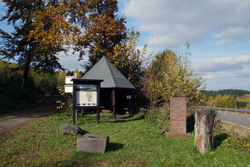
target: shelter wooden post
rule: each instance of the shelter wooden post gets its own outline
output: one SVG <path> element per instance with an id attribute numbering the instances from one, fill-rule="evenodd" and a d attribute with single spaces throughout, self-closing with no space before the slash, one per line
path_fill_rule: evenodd
<path id="1" fill-rule="evenodd" d="M 113 89 L 111 93 L 111 97 L 113 110 L 113 118 L 116 118 L 116 100 L 115 89 Z"/>
<path id="2" fill-rule="evenodd" d="M 127 95 L 126 96 L 127 105 L 129 114 L 131 117 L 133 114 L 133 108 L 134 94 L 132 90 L 129 90 L 129 94 Z"/>

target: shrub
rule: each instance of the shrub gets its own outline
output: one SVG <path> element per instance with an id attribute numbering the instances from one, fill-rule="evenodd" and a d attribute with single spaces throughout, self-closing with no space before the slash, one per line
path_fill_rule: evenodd
<path id="1" fill-rule="evenodd" d="M 154 107 L 146 109 L 139 109 L 141 110 L 139 111 L 144 113 L 144 118 L 151 123 L 157 124 L 159 128 L 159 132 L 162 133 L 166 132 L 170 130 L 170 111 L 169 106 L 166 105 L 162 107 Z"/>
<path id="2" fill-rule="evenodd" d="M 170 109 L 168 105 L 166 105 L 162 107 L 155 107 L 144 109 L 146 108 L 141 108 L 139 113 L 139 117 L 142 118 L 146 118 L 144 119 L 152 124 L 157 124 L 157 125 L 159 129 L 159 133 L 169 132 L 170 130 Z M 195 116 L 195 108 L 188 108 L 187 113 L 187 132 L 192 132 L 194 129 L 195 119 L 194 114 Z"/>

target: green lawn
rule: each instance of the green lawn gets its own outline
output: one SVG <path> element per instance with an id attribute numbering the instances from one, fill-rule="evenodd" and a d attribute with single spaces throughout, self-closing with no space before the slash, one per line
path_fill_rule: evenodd
<path id="1" fill-rule="evenodd" d="M 158 134 L 159 130 L 156 125 L 135 116 L 117 119 L 109 118 L 101 118 L 101 123 L 98 125 L 95 117 L 85 116 L 80 118 L 78 125 L 85 131 L 91 133 L 108 135 L 110 138 L 110 143 L 105 154 L 93 154 L 76 151 L 76 139 L 82 136 L 73 136 L 60 134 L 58 128 L 61 123 L 72 123 L 71 113 L 65 112 L 60 112 L 44 118 L 34 120 L 24 127 L 20 128 L 14 135 L 2 137 L 0 147 L 0 166 L 109 166 L 198 166 L 250 166 L 250 160 L 249 145 L 248 141 L 240 145 L 234 144 L 237 142 L 230 138 L 226 138 L 223 132 L 219 134 L 215 137 L 216 147 L 212 152 L 202 155 L 197 151 L 194 145 L 194 137 L 183 139 L 168 139 L 164 135 Z"/>

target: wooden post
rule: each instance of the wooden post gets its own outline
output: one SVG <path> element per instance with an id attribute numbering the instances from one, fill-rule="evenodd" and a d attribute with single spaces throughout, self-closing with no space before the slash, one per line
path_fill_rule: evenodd
<path id="1" fill-rule="evenodd" d="M 113 110 L 113 118 L 116 118 L 116 100 L 115 89 L 113 89 L 111 93 L 111 97 Z"/>
<path id="2" fill-rule="evenodd" d="M 73 98 L 73 118 L 72 116 L 73 120 L 73 125 L 77 124 L 76 123 L 76 110 L 75 112 L 76 108 L 75 106 L 76 102 L 76 96 L 74 93 Z M 74 83 L 73 88 L 73 92 L 77 91 L 76 90 L 76 87 Z"/>
<path id="3" fill-rule="evenodd" d="M 74 107 L 73 109 L 73 125 L 77 124 L 76 123 L 76 113 Z"/>
<path id="4" fill-rule="evenodd" d="M 97 124 L 101 123 L 100 122 L 100 108 L 98 108 L 97 111 Z"/>
<path id="5" fill-rule="evenodd" d="M 197 111 L 195 115 L 195 139 L 194 143 L 197 148 L 201 154 L 204 154 L 212 150 L 213 146 L 214 134 L 215 114 L 215 110 L 200 110 L 202 111 Z"/>
<path id="6" fill-rule="evenodd" d="M 101 92 L 100 83 L 98 83 L 97 86 L 97 93 L 98 91 L 97 98 L 97 124 L 101 123 L 100 122 L 100 108 L 101 100 L 100 102 L 101 98 Z"/>
<path id="7" fill-rule="evenodd" d="M 126 98 L 127 102 L 127 103 L 129 114 L 131 117 L 133 114 L 133 103 L 134 99 L 132 90 L 130 90 L 129 96 L 128 94 Z"/>

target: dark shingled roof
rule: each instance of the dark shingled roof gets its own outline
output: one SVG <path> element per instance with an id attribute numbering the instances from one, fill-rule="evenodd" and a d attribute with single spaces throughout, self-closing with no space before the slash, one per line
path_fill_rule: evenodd
<path id="1" fill-rule="evenodd" d="M 104 56 L 81 78 L 86 79 L 100 79 L 105 81 L 101 82 L 101 88 L 120 88 L 135 89 L 135 88 L 124 76 L 119 70 L 115 68 L 111 62 Z"/>

